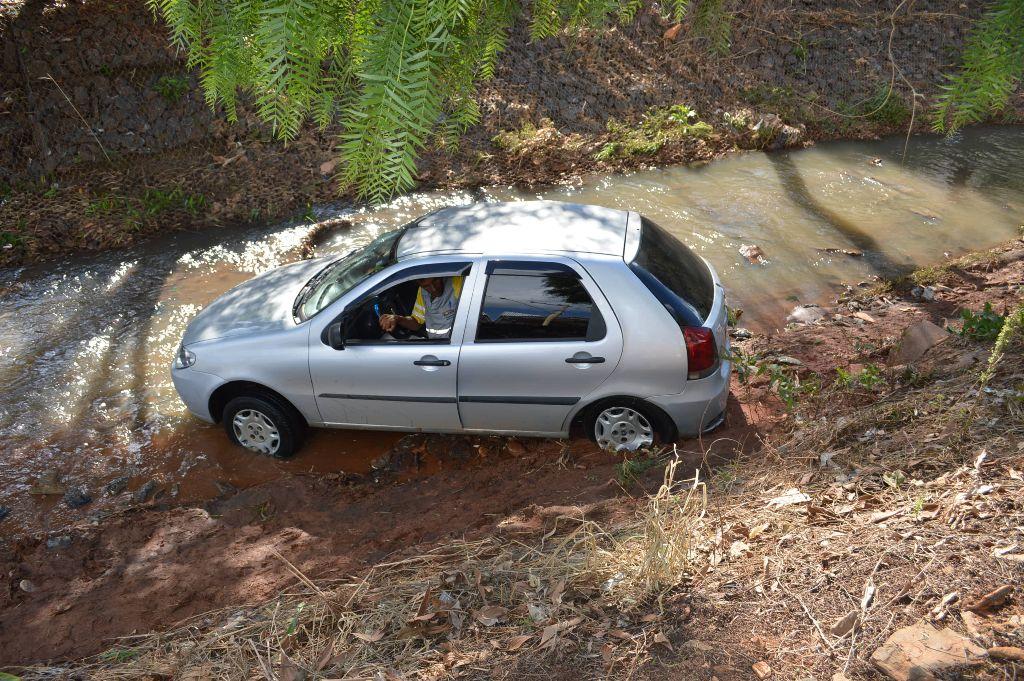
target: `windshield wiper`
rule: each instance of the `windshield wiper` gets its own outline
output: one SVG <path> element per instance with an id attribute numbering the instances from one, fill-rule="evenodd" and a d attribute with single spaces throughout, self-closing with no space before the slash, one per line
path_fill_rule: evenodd
<path id="1" fill-rule="evenodd" d="M 349 253 L 332 262 L 329 263 L 309 280 L 298 293 L 292 309 L 293 318 L 301 322 L 306 320 L 300 314 L 301 308 L 307 301 L 308 297 L 317 286 L 328 276 L 333 272 L 334 268 L 341 263 L 348 257 Z"/>

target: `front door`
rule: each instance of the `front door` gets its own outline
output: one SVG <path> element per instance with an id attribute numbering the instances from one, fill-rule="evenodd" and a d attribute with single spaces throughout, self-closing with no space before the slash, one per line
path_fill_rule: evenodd
<path id="1" fill-rule="evenodd" d="M 574 406 L 607 379 L 618 363 L 622 347 L 622 334 L 611 310 L 594 283 L 576 263 L 560 260 L 491 261 L 488 265 L 486 287 L 474 323 L 470 323 L 463 345 L 459 368 L 459 410 L 464 428 L 471 430 L 493 430 L 553 434 L 561 432 L 565 421 Z"/>
<path id="2" fill-rule="evenodd" d="M 448 337 L 430 339 L 381 337 L 373 338 L 365 331 L 374 329 L 375 323 L 363 324 L 359 339 L 347 339 L 345 349 L 335 350 L 314 334 L 310 339 L 309 365 L 317 402 L 324 424 L 331 425 L 404 430 L 445 431 L 461 431 L 456 392 L 460 346 L 470 305 L 467 299 L 459 299 Z M 416 280 L 435 277 L 465 276 L 469 268 L 469 262 L 453 263 L 448 262 L 432 266 L 417 265 L 406 277 L 400 270 L 386 280 L 379 290 L 370 292 L 369 302 L 357 303 L 345 313 L 365 321 L 367 311 L 385 312 L 384 307 L 400 314 L 410 312 L 416 299 Z M 412 300 L 398 301 L 399 294 L 403 297 L 410 296 Z M 394 311 L 394 303 L 405 308 Z"/>
<path id="3" fill-rule="evenodd" d="M 326 424 L 403 429 L 448 431 L 459 430 L 461 426 L 457 405 L 456 381 L 458 364 L 458 346 L 396 341 L 384 344 L 352 344 L 339 352 L 314 339 L 310 354 L 310 365 L 317 403 Z"/>

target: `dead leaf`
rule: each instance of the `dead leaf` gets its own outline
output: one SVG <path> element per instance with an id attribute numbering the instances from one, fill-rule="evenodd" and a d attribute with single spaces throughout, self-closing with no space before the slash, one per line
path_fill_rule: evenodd
<path id="1" fill-rule="evenodd" d="M 501 606 L 492 605 L 482 608 L 476 612 L 475 617 L 478 621 L 486 626 L 492 626 L 505 619 L 508 613 L 507 609 Z"/>
<path id="2" fill-rule="evenodd" d="M 660 631 L 655 634 L 655 635 L 653 640 L 654 644 L 659 644 L 663 645 L 669 649 L 669 650 L 674 652 L 674 649 L 669 639 Z"/>
<path id="3" fill-rule="evenodd" d="M 553 605 L 558 605 L 561 603 L 566 584 L 566 580 L 562 577 L 553 587 L 550 595 L 550 599 Z"/>
<path id="4" fill-rule="evenodd" d="M 654 613 L 645 614 L 641 619 L 642 622 L 648 622 L 646 623 L 658 621 L 662 617 L 659 615 Z"/>
<path id="5" fill-rule="evenodd" d="M 557 635 L 560 630 L 559 624 L 552 624 L 543 629 L 540 641 L 540 645 L 543 646 L 550 641 L 553 637 Z"/>
<path id="6" fill-rule="evenodd" d="M 871 515 L 870 520 L 873 523 L 881 523 L 895 516 L 900 513 L 899 509 L 890 511 L 876 512 Z"/>
<path id="7" fill-rule="evenodd" d="M 859 611 L 852 611 L 838 621 L 831 627 L 830 632 L 835 636 L 842 637 L 857 628 L 859 624 Z"/>
<path id="8" fill-rule="evenodd" d="M 282 659 L 278 671 L 277 678 L 281 681 L 305 681 L 307 676 L 307 672 L 299 667 L 287 657 L 282 654 Z"/>
<path id="9" fill-rule="evenodd" d="M 524 645 L 527 641 L 533 637 L 533 634 L 528 634 L 512 637 L 506 646 L 506 650 L 510 652 L 516 651 Z"/>
<path id="10" fill-rule="evenodd" d="M 1018 647 L 1008 646 L 996 646 L 998 647 L 989 648 L 987 652 L 991 658 L 1001 660 L 1020 662 L 1024 662 L 1024 649 Z"/>
<path id="11" fill-rule="evenodd" d="M 987 594 L 977 601 L 967 606 L 965 609 L 979 614 L 996 609 L 1005 603 L 1013 592 L 1013 587 L 1010 585 L 1004 585 Z"/>
<path id="12" fill-rule="evenodd" d="M 663 35 L 663 39 L 667 41 L 674 41 L 678 36 L 682 28 L 682 23 L 676 23 L 670 27 L 665 31 Z"/>
<path id="13" fill-rule="evenodd" d="M 630 634 L 620 629 L 612 629 L 608 631 L 608 635 L 618 638 L 622 640 L 631 640 L 634 638 Z"/>
<path id="14" fill-rule="evenodd" d="M 321 175 L 329 175 L 333 172 L 337 165 L 338 161 L 335 157 L 320 164 L 319 168 Z"/>
<path id="15" fill-rule="evenodd" d="M 378 632 L 368 633 L 356 632 L 352 632 L 353 636 L 365 642 L 371 643 L 379 641 L 383 638 L 384 634 L 383 630 Z"/>
<path id="16" fill-rule="evenodd" d="M 804 503 L 811 501 L 811 497 L 795 488 L 791 488 L 783 494 L 772 499 L 767 504 L 767 506 L 778 508 L 795 504 Z"/>

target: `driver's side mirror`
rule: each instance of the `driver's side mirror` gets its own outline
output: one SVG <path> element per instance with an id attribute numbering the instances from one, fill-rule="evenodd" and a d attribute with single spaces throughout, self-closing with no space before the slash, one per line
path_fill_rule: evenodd
<path id="1" fill-rule="evenodd" d="M 343 350 L 345 347 L 344 337 L 345 337 L 345 325 L 344 320 L 337 321 L 329 325 L 327 329 L 327 344 L 335 350 Z"/>

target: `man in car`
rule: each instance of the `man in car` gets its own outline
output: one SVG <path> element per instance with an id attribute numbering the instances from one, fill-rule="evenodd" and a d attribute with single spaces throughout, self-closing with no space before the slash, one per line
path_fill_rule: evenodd
<path id="1" fill-rule="evenodd" d="M 388 335 L 399 326 L 415 333 L 425 332 L 429 339 L 444 339 L 450 336 L 463 285 L 464 277 L 457 276 L 448 278 L 435 277 L 418 280 L 419 288 L 415 305 L 410 316 L 387 314 L 380 316 L 380 327 Z"/>

